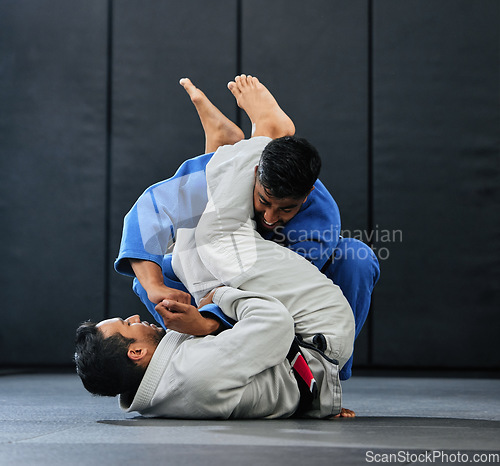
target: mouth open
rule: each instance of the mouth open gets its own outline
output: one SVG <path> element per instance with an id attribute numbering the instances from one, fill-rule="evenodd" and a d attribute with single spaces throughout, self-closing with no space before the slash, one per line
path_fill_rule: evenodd
<path id="1" fill-rule="evenodd" d="M 274 230 L 280 223 L 281 222 L 277 221 L 273 223 L 272 224 L 267 222 L 263 217 L 260 217 L 259 220 L 261 227 L 267 230 Z"/>
<path id="2" fill-rule="evenodd" d="M 158 327 L 158 326 L 152 323 L 150 323 L 147 321 L 141 321 L 141 324 L 147 326 L 152 327 L 157 329 Z"/>

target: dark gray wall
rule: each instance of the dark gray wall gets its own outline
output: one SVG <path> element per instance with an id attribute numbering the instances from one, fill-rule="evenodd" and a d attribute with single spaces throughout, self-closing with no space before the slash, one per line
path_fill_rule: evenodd
<path id="1" fill-rule="evenodd" d="M 333 194 L 339 206 L 344 231 L 367 230 L 369 217 L 368 150 L 368 94 L 369 12 L 367 2 L 362 0 L 346 1 L 317 1 L 305 2 L 282 0 L 253 0 L 242 4 L 242 71 L 259 76 L 274 93 L 283 109 L 291 115 L 295 123 L 298 136 L 305 137 L 313 143 L 321 153 L 323 165 L 321 179 Z M 366 364 L 370 361 L 368 333 L 365 329 L 358 339 L 356 347 L 356 362 Z"/>
<path id="2" fill-rule="evenodd" d="M 83 319 L 145 312 L 130 290 L 130 280 L 113 273 L 112 262 L 118 250 L 123 216 L 146 186 L 171 175 L 182 161 L 203 151 L 203 137 L 196 113 L 177 80 L 189 75 L 228 116 L 250 129 L 224 85 L 239 71 L 260 76 L 295 122 L 298 134 L 311 140 L 321 151 L 325 167 L 321 177 L 340 205 L 345 233 L 369 241 L 371 233 L 381 260 L 382 276 L 375 294 L 372 315 L 357 344 L 356 361 L 363 366 L 500 368 L 500 350 L 494 334 L 500 325 L 499 134 L 499 3 L 495 0 L 382 0 L 368 1 L 228 0 L 216 2 L 151 0 L 145 5 L 132 0 L 83 2 L 10 0 L 0 3 L 0 118 L 2 286 L 0 303 L 4 320 L 0 330 L 1 364 L 58 364 L 70 362 L 74 329 Z"/>
<path id="3" fill-rule="evenodd" d="M 8 364 L 20 363 L 39 364 L 67 363 L 72 358 L 75 321 L 84 317 L 99 318 L 103 316 L 105 290 L 104 281 L 106 162 L 106 81 L 107 53 L 106 7 L 102 1 L 70 2 L 63 0 L 40 2 L 13 0 L 0 2 L 0 144 L 1 178 L 0 186 L 1 250 L 1 265 L 0 270 L 2 322 L 0 326 L 0 362 Z"/>
<path id="4" fill-rule="evenodd" d="M 374 362 L 380 364 L 423 366 L 482 367 L 499 366 L 500 355 L 498 339 L 500 299 L 500 165 L 499 142 L 500 131 L 499 20 L 500 3 L 496 1 L 456 1 L 386 0 L 374 3 L 373 28 L 373 95 L 374 222 L 381 228 L 403 231 L 402 240 L 390 244 L 390 260 L 385 261 L 383 277 L 377 290 L 374 341 L 384 340 L 385 344 L 373 346 Z M 376 246 L 385 247 L 382 240 Z"/>
<path id="5" fill-rule="evenodd" d="M 109 267 L 117 255 L 121 234 L 123 217 L 146 187 L 173 174 L 179 165 L 188 158 L 203 153 L 204 139 L 201 125 L 188 96 L 178 82 L 181 77 L 188 76 L 196 83 L 204 83 L 205 91 L 228 117 L 235 119 L 236 111 L 234 100 L 225 87 L 228 78 L 236 73 L 236 3 L 231 0 L 217 2 L 216 9 L 207 2 L 189 1 L 179 3 L 154 1 L 147 10 L 142 4 L 132 0 L 114 2 L 113 21 L 113 56 L 111 184 L 110 243 Z M 109 294 L 109 316 L 144 312 L 142 305 L 130 290 L 130 280 L 111 271 Z"/>

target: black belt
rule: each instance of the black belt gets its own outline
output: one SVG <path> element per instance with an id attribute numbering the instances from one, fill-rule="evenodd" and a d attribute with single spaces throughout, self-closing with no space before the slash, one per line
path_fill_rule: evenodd
<path id="1" fill-rule="evenodd" d="M 287 357 L 292 369 L 297 382 L 300 394 L 300 399 L 298 407 L 295 413 L 296 416 L 299 416 L 309 409 L 311 409 L 313 401 L 318 397 L 318 390 L 316 381 L 300 349 L 297 336 L 295 337 Z"/>

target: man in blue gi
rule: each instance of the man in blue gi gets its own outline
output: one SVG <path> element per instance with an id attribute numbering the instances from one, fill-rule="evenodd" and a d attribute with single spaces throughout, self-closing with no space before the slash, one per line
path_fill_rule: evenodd
<path id="1" fill-rule="evenodd" d="M 278 121 L 276 126 L 280 130 L 272 137 L 277 139 L 265 147 L 258 166 L 255 170 L 254 208 L 256 228 L 263 237 L 280 243 L 306 258 L 342 289 L 354 312 L 357 336 L 368 314 L 372 290 L 379 276 L 378 262 L 372 251 L 360 241 L 340 237 L 340 217 L 337 205 L 322 183 L 317 178 L 320 162 L 311 156 L 309 166 L 304 166 L 302 158 L 292 150 L 290 157 L 283 158 L 283 151 L 297 144 L 294 139 L 280 138 L 294 133 L 293 123 Z M 238 142 L 244 138 L 243 131 L 229 120 L 186 78 L 181 83 L 190 96 L 199 114 L 206 136 L 206 154 L 186 161 L 171 179 L 153 185 L 144 192 L 125 218 L 121 248 L 115 267 L 118 272 L 136 277 L 134 281 L 134 290 L 158 322 L 164 326 L 164 320 L 154 308 L 164 299 L 185 303 L 191 303 L 191 297 L 173 272 L 169 251 L 175 243 L 177 229 L 194 227 L 206 207 L 207 199 L 205 169 L 215 150 L 221 146 Z M 241 75 L 228 85 L 240 106 L 245 109 L 252 104 L 248 100 L 253 94 L 240 91 L 246 86 L 265 89 L 270 108 L 278 104 L 257 78 Z M 343 368 L 339 378 L 345 380 L 351 376 L 352 357 Z M 168 325 L 175 330 L 175 319 Z M 218 319 L 226 322 L 225 316 L 217 315 Z M 260 110 L 266 111 L 265 104 Z"/>

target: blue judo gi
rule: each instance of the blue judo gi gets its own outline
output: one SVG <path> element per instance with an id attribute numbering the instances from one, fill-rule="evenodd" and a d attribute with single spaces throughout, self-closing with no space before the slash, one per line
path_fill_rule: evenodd
<path id="1" fill-rule="evenodd" d="M 275 232 L 267 234 L 265 238 L 279 243 L 308 259 L 340 288 L 353 310 L 357 337 L 368 315 L 373 288 L 379 277 L 379 266 L 377 258 L 371 249 L 358 239 L 340 237 L 341 226 L 339 209 L 336 203 L 321 181 L 317 180 L 312 191 L 296 216 Z M 177 228 L 194 228 L 206 206 L 207 200 L 205 169 L 213 153 L 192 158 L 184 162 L 173 176 L 146 189 L 125 217 L 120 251 L 114 269 L 122 274 L 134 277 L 129 259 L 140 259 L 155 262 L 162 268 L 165 286 L 189 292 L 175 275 L 171 264 L 172 256 L 168 251 L 174 246 Z M 148 300 L 146 291 L 135 277 L 133 289 L 159 324 L 164 326 L 163 320 L 155 310 L 155 304 Z M 203 307 L 202 313 L 215 315 L 227 328 L 234 323 L 216 306 Z M 341 381 L 351 377 L 352 356 L 340 372 Z"/>

